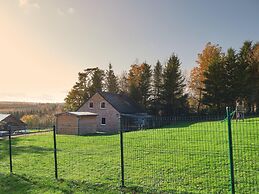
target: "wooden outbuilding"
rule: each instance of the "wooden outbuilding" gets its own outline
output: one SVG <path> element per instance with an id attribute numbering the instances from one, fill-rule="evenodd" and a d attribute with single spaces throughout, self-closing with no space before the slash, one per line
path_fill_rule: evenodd
<path id="1" fill-rule="evenodd" d="M 66 112 L 62 113 L 56 114 L 56 129 L 58 134 L 80 135 L 84 135 L 97 132 L 97 125 L 96 121 L 97 115 L 96 113 L 86 112 Z"/>

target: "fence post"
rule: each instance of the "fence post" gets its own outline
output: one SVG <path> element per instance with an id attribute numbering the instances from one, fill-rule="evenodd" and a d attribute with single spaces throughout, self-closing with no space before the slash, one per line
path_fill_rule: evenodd
<path id="1" fill-rule="evenodd" d="M 56 141 L 56 128 L 54 124 L 53 128 L 53 132 L 54 144 L 54 158 L 55 172 L 55 178 L 58 179 L 58 175 L 57 162 L 57 156 Z"/>
<path id="2" fill-rule="evenodd" d="M 234 194 L 235 194 L 235 189 L 234 172 L 234 168 L 233 155 L 233 151 L 232 136 L 231 121 L 231 117 L 229 107 L 227 107 L 226 110 L 227 114 L 228 128 L 228 137 L 229 149 L 229 153 L 230 169 L 230 173 L 231 189 L 231 193 Z"/>
<path id="3" fill-rule="evenodd" d="M 120 132 L 120 143 L 121 159 L 121 187 L 125 187 L 124 174 L 124 151 L 123 147 L 124 149 L 123 140 L 123 133 L 122 118 L 120 114 L 119 119 L 119 121 L 120 125 L 119 123 L 120 129 L 119 128 Z"/>
<path id="4" fill-rule="evenodd" d="M 10 174 L 14 173 L 13 172 L 12 165 L 12 149 L 11 136 L 12 130 L 11 126 L 8 126 L 9 134 L 9 152 L 10 166 Z"/>

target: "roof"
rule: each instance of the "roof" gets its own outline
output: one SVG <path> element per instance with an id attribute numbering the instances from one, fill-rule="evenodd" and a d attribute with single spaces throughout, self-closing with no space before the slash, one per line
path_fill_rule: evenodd
<path id="1" fill-rule="evenodd" d="M 118 94 L 106 92 L 97 92 L 108 102 L 119 112 L 125 114 L 132 114 L 141 113 L 145 113 L 144 109 L 138 104 L 129 97 L 125 95 L 121 94 Z"/>
<path id="2" fill-rule="evenodd" d="M 56 116 L 64 114 L 68 114 L 80 117 L 81 116 L 97 116 L 97 114 L 96 113 L 88 112 L 64 112 L 62 113 L 56 114 Z"/>
<path id="3" fill-rule="evenodd" d="M 18 119 L 14 116 L 10 114 L 0 114 L 0 122 L 5 121 L 4 125 L 7 126 L 8 126 L 8 125 L 12 127 L 13 130 L 16 130 L 18 126 L 19 129 L 27 129 L 23 127 L 25 127 L 28 125 L 22 121 L 19 119 Z M 1 129 L 3 129 L 2 126 Z"/>
<path id="4" fill-rule="evenodd" d="M 0 112 L 0 121 L 2 121 L 6 118 L 10 116 L 10 114 L 1 114 Z"/>

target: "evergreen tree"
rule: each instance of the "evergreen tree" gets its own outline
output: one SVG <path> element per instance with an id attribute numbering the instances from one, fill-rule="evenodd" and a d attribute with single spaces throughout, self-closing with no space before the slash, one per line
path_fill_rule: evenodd
<path id="1" fill-rule="evenodd" d="M 71 90 L 69 92 L 66 98 L 65 99 L 65 109 L 68 111 L 76 111 L 84 102 L 87 97 L 88 97 L 86 83 L 86 74 L 84 73 L 78 73 L 78 80 Z"/>
<path id="2" fill-rule="evenodd" d="M 162 109 L 161 101 L 162 101 L 161 97 L 162 93 L 162 89 L 163 73 L 163 68 L 160 62 L 161 61 L 157 61 L 157 62 L 154 68 L 153 75 L 153 88 L 152 95 L 153 93 L 152 100 L 152 109 L 154 114 L 158 115 L 160 110 Z"/>
<path id="3" fill-rule="evenodd" d="M 181 64 L 179 59 L 177 55 L 173 54 L 169 59 L 164 69 L 163 74 L 162 97 L 164 105 L 164 109 L 165 113 L 170 115 L 171 114 L 179 113 L 181 111 L 185 110 L 187 102 L 187 97 L 184 93 L 184 89 L 185 85 L 184 82 L 185 80 L 181 72 L 180 67 Z"/>
<path id="4" fill-rule="evenodd" d="M 102 85 L 104 72 L 98 68 L 93 68 L 85 70 L 85 73 L 79 73 L 78 76 L 78 80 L 69 92 L 65 99 L 65 110 L 70 111 L 76 111 L 79 107 L 93 95 L 98 91 L 102 91 L 103 83 Z"/>
<path id="5" fill-rule="evenodd" d="M 213 62 L 209 65 L 208 69 L 204 74 L 204 86 L 205 86 L 204 90 L 203 103 L 207 105 L 211 108 L 211 111 L 216 111 L 219 113 L 224 107 L 225 109 L 225 100 L 227 88 L 226 85 L 226 79 L 227 77 L 223 61 L 219 59 Z"/>
<path id="6" fill-rule="evenodd" d="M 151 66 L 146 63 L 144 63 L 140 65 L 140 70 L 141 68 L 140 75 L 140 79 L 139 88 L 141 96 L 141 104 L 147 109 L 149 105 L 151 92 L 151 81 L 152 73 Z"/>
<path id="7" fill-rule="evenodd" d="M 91 78 L 92 83 L 90 87 L 89 88 L 89 95 L 91 96 L 95 94 L 96 92 L 104 90 L 103 89 L 103 83 L 104 75 L 104 71 L 98 68 L 96 68 L 93 73 L 93 74 Z"/>
<path id="8" fill-rule="evenodd" d="M 253 58 L 255 69 L 256 78 L 255 83 L 255 88 L 254 88 L 256 99 L 256 111 L 259 112 L 259 42 L 258 42 L 253 45 Z"/>
<path id="9" fill-rule="evenodd" d="M 113 65 L 109 64 L 109 68 L 106 72 L 105 82 L 106 90 L 109 92 L 114 93 L 118 93 L 119 90 L 118 81 L 117 77 L 116 77 L 112 68 L 112 66 Z"/>
<path id="10" fill-rule="evenodd" d="M 225 82 L 226 88 L 226 93 L 225 100 L 227 105 L 231 107 L 235 107 L 235 103 L 238 98 L 240 97 L 240 93 L 241 89 L 240 87 L 242 83 L 239 82 L 243 79 L 240 79 L 240 65 L 238 62 L 238 57 L 234 49 L 231 48 L 227 50 L 226 56 L 224 56 L 224 66 L 226 77 L 226 84 Z"/>
<path id="11" fill-rule="evenodd" d="M 119 77 L 118 81 L 119 89 L 119 93 L 126 94 L 128 94 L 129 91 L 128 86 L 128 75 L 126 71 L 124 71 Z"/>

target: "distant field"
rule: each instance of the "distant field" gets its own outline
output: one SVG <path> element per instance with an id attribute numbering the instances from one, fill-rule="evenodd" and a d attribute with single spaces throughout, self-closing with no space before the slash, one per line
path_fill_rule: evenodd
<path id="1" fill-rule="evenodd" d="M 135 191 L 139 193 L 229 193 L 229 168 L 227 127 L 226 122 L 214 122 L 184 123 L 160 129 L 137 131 L 124 133 L 125 176 L 126 194 Z M 62 135 L 57 135 L 59 182 L 55 181 L 54 177 L 53 146 L 52 133 L 13 138 L 13 168 L 15 175 L 9 176 L 8 144 L 7 140 L 0 140 L 0 193 L 120 193 L 120 142 L 119 135 L 76 136 Z M 236 193 L 259 193 L 259 187 L 259 117 L 243 121 L 233 122 L 233 142 L 236 182 Z"/>
<path id="2" fill-rule="evenodd" d="M 27 112 L 41 110 L 46 109 L 54 105 L 59 105 L 63 106 L 63 104 L 61 103 L 41 103 L 23 102 L 6 102 L 0 101 L 0 113 L 20 112 Z"/>

